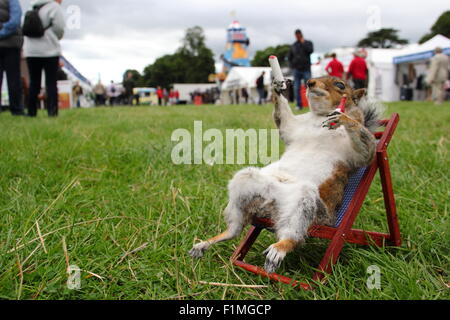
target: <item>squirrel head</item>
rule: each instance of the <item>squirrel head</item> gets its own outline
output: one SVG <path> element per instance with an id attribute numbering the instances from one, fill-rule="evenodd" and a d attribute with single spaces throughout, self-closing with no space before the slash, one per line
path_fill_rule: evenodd
<path id="1" fill-rule="evenodd" d="M 338 107 L 343 96 L 345 93 L 349 98 L 346 104 L 346 110 L 356 106 L 361 98 L 366 94 L 366 89 L 361 89 L 353 90 L 347 82 L 339 78 L 326 76 L 326 77 L 315 78 L 307 81 L 307 96 L 311 111 L 312 112 L 320 116 L 325 116 L 331 113 Z"/>

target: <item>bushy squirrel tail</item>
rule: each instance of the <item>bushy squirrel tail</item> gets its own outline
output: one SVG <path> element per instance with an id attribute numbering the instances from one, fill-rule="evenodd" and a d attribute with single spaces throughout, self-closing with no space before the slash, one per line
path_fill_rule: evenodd
<path id="1" fill-rule="evenodd" d="M 376 100 L 365 97 L 359 101 L 358 106 L 362 109 L 364 116 L 364 124 L 371 132 L 375 132 L 380 126 L 379 121 L 383 119 L 386 108 L 383 104 Z"/>

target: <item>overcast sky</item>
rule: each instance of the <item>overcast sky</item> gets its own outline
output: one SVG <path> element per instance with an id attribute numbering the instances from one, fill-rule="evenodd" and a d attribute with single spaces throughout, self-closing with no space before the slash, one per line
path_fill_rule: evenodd
<path id="1" fill-rule="evenodd" d="M 71 20 L 71 26 L 62 42 L 63 54 L 90 80 L 97 81 L 99 73 L 104 83 L 113 80 L 120 81 L 123 73 L 128 68 L 141 70 L 161 55 L 173 53 L 178 47 L 186 29 L 196 25 L 203 27 L 207 40 L 207 45 L 214 51 L 216 61 L 224 50 L 227 25 L 235 18 L 246 28 L 251 41 L 250 54 L 269 46 L 294 42 L 293 30 L 301 28 L 306 38 L 314 42 L 316 52 L 326 52 L 338 46 L 354 46 L 368 31 L 368 26 L 377 25 L 377 16 L 379 12 L 381 27 L 392 27 L 400 30 L 400 36 L 414 42 L 426 33 L 442 12 L 450 9 L 448 2 L 441 0 L 391 0 L 383 1 L 289 0 L 279 1 L 257 0 L 164 0 L 64 0 L 62 6 L 68 18 L 74 17 L 71 6 L 78 6 L 81 13 L 80 28 L 77 28 L 76 19 Z M 20 0 L 24 11 L 30 7 L 30 0 Z"/>

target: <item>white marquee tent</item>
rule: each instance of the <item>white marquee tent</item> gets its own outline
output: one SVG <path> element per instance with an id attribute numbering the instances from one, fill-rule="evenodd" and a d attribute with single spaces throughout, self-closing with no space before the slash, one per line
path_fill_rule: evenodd
<path id="1" fill-rule="evenodd" d="M 439 46 L 445 54 L 450 55 L 450 39 L 444 36 L 438 34 L 429 40 L 421 44 L 411 44 L 403 49 L 393 58 L 393 62 L 396 71 L 395 78 L 395 83 L 397 88 L 401 87 L 410 92 L 409 95 L 404 94 L 415 100 L 424 100 L 426 96 L 425 88 L 420 80 L 425 78 L 427 73 L 429 61 L 434 55 L 434 50 Z"/>
<path id="2" fill-rule="evenodd" d="M 450 55 L 450 39 L 442 35 L 438 34 L 429 40 L 421 44 L 413 44 L 406 47 L 402 50 L 399 53 L 393 60 L 394 64 L 411 63 L 425 60 L 429 60 L 434 54 L 434 48 L 438 47 L 442 48 L 444 52 L 448 55 Z"/>
<path id="3" fill-rule="evenodd" d="M 249 100 L 254 103 L 258 102 L 258 94 L 256 88 L 256 82 L 257 78 L 261 75 L 263 71 L 265 72 L 264 83 L 268 91 L 271 83 L 271 68 L 267 67 L 233 67 L 225 80 L 222 85 L 221 92 L 221 104 L 229 104 L 233 102 L 230 96 L 234 96 L 236 90 L 239 90 L 239 95 L 241 95 L 240 91 L 242 88 L 246 88 L 249 94 Z"/>

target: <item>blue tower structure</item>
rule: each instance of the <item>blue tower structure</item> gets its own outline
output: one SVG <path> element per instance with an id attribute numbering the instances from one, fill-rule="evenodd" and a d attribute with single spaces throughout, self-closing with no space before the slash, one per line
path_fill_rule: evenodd
<path id="1" fill-rule="evenodd" d="M 246 32 L 246 28 L 241 26 L 238 21 L 233 21 L 227 30 L 227 37 L 226 50 L 222 57 L 224 64 L 224 72 L 228 73 L 232 67 L 236 66 L 249 67 L 251 66 L 249 58 L 248 49 L 250 42 Z"/>

